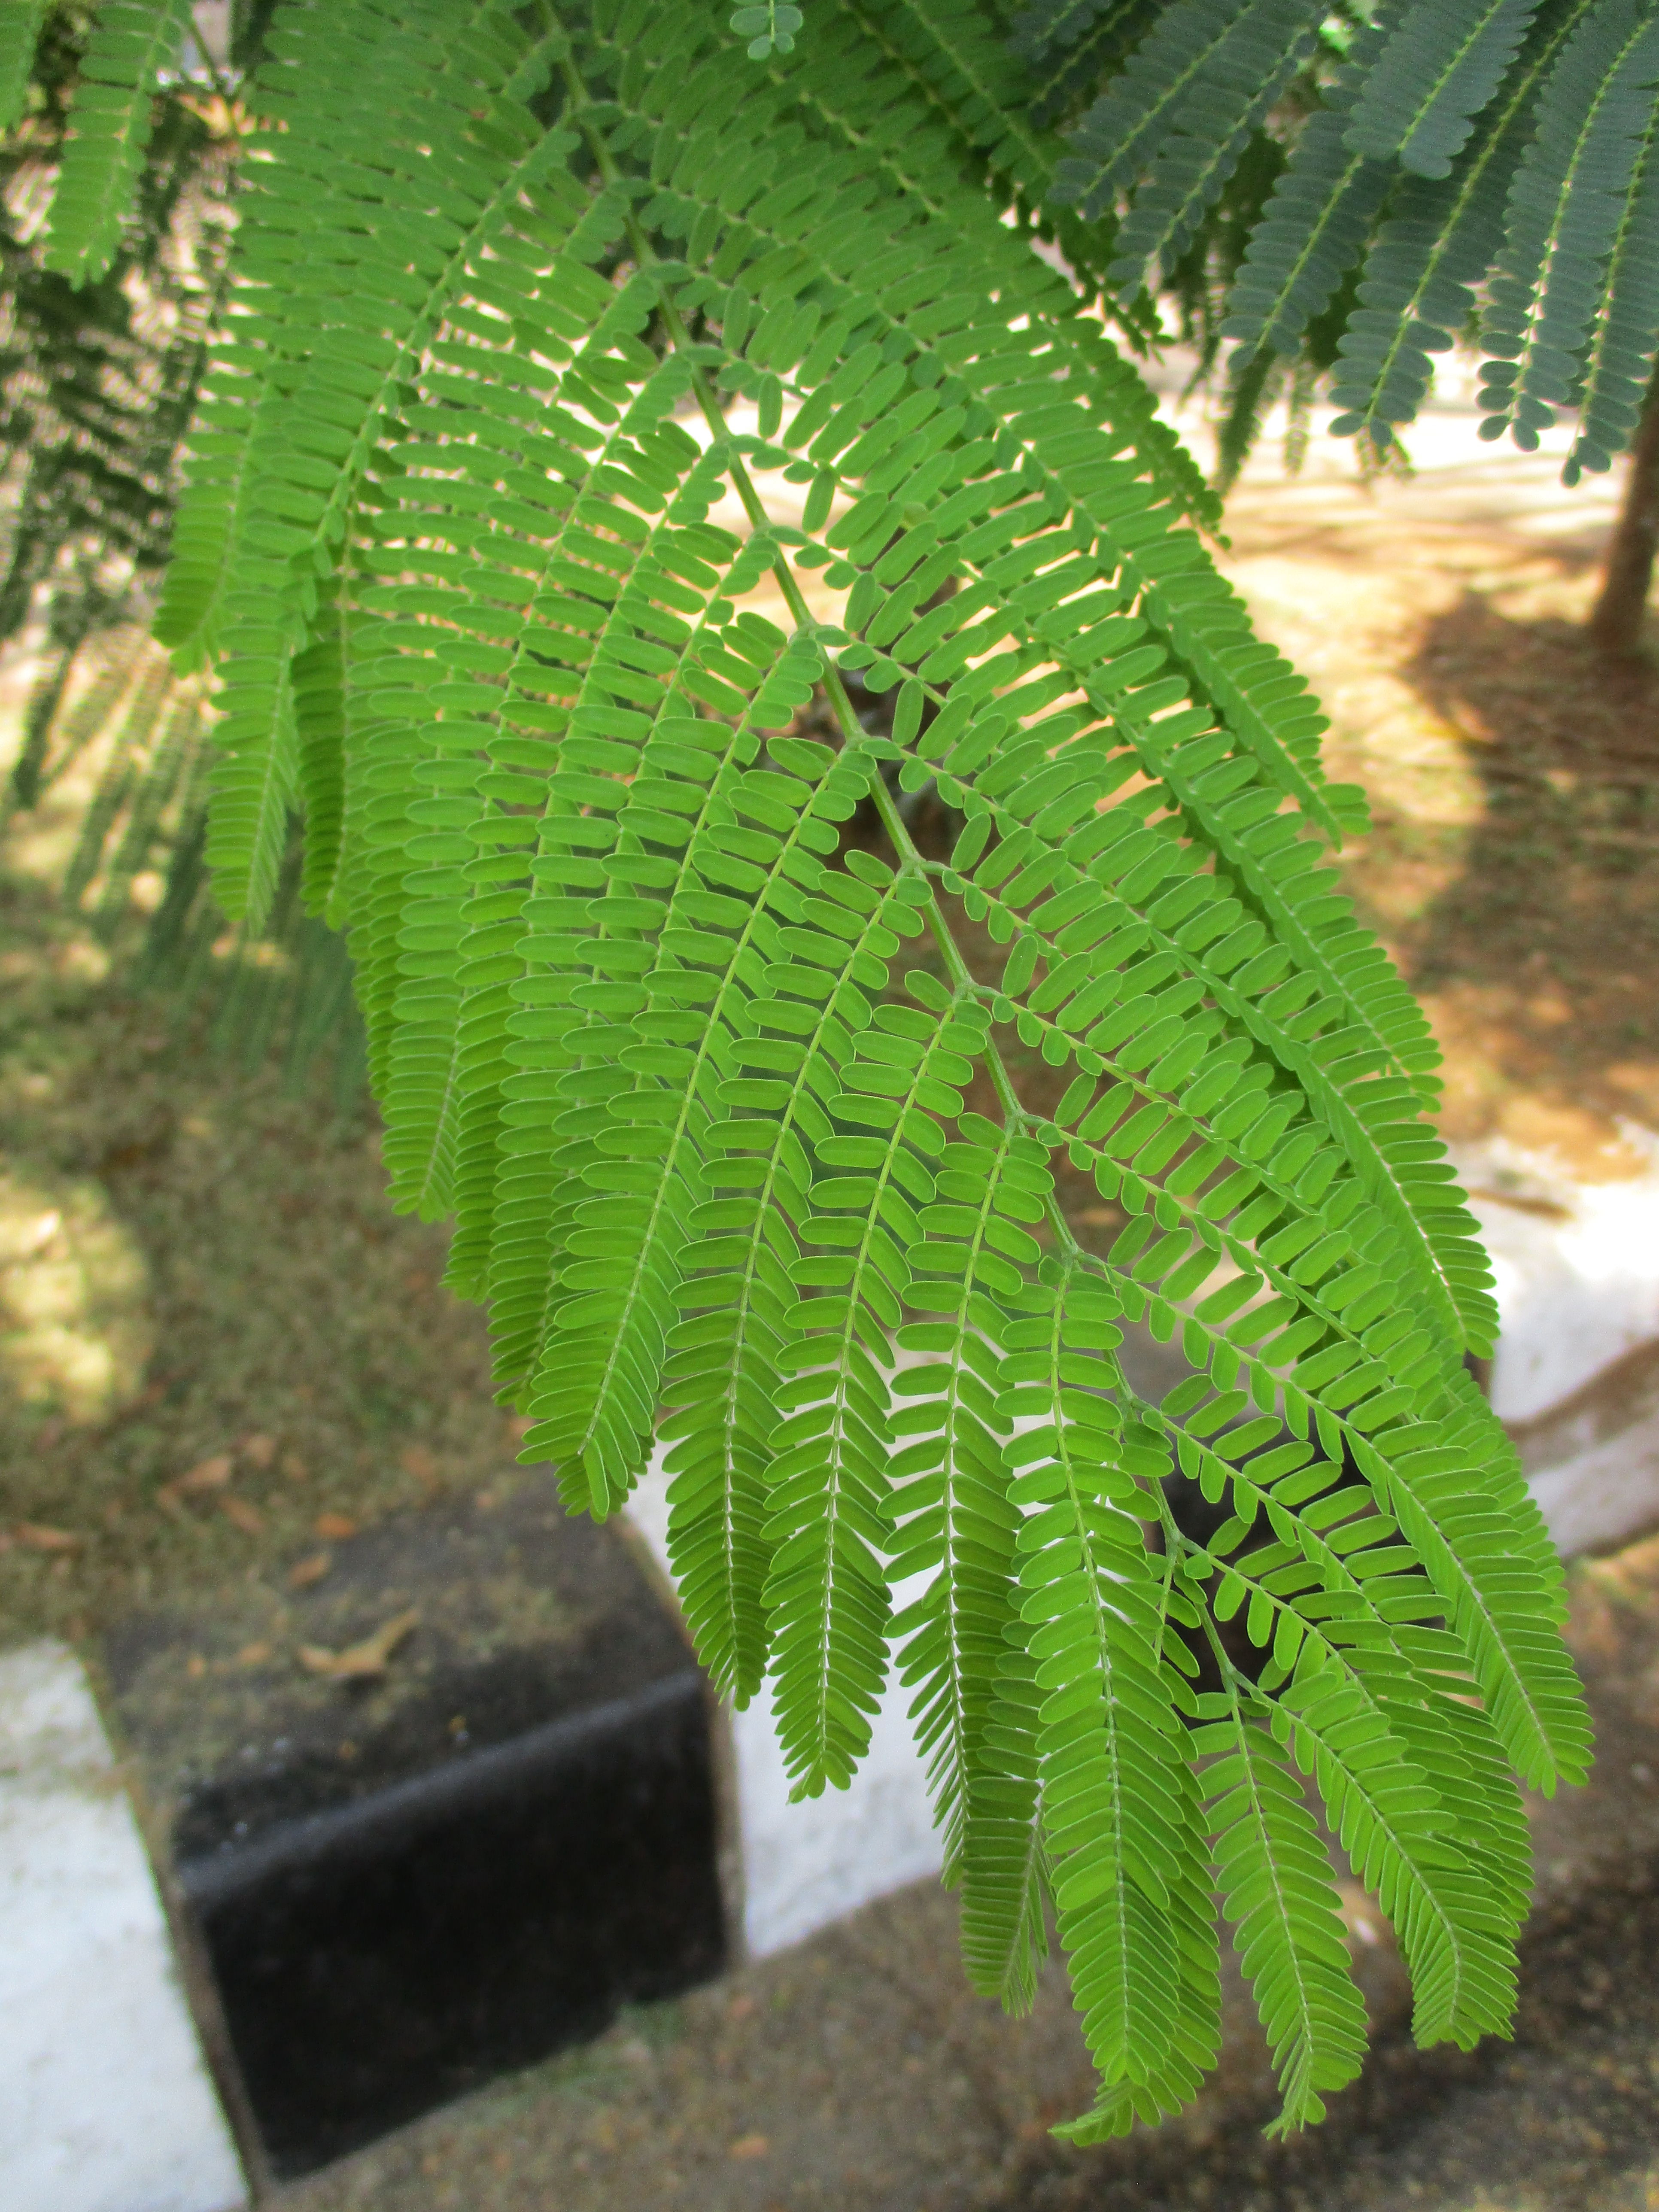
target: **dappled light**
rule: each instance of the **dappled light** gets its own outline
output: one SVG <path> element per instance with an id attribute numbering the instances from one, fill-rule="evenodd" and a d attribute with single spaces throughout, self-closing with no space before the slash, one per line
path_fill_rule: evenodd
<path id="1" fill-rule="evenodd" d="M 51 1182 L 0 1170 L 0 1389 L 10 1389 L 24 1405 L 82 1426 L 107 1419 L 130 1404 L 140 1390 L 156 1337 L 143 1254 L 130 1231 L 113 1217 L 106 1194 L 96 1182 L 84 1180 Z"/>

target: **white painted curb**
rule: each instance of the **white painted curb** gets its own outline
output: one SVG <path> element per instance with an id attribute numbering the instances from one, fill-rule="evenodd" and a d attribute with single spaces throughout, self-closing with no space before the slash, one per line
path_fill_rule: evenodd
<path id="1" fill-rule="evenodd" d="M 8 2212 L 228 2212 L 247 2202 L 242 2172 L 179 1987 L 171 1940 L 148 1859 L 80 1664 L 63 1645 L 41 1642 L 0 1656 L 0 2199 Z"/>
<path id="2" fill-rule="evenodd" d="M 1620 1125 L 1620 1150 L 1640 1170 L 1615 1180 L 1585 1182 L 1572 1179 L 1548 1154 L 1525 1150 L 1500 1137 L 1449 1149 L 1492 1262 L 1503 1328 L 1490 1384 L 1493 1408 L 1508 1425 L 1527 1421 L 1560 1402 L 1634 1346 L 1659 1335 L 1659 1136 L 1627 1121 Z"/>
<path id="3" fill-rule="evenodd" d="M 1575 1180 L 1549 1154 L 1526 1150 L 1500 1137 L 1452 1150 L 1493 1266 L 1503 1328 L 1490 1379 L 1492 1402 L 1516 1439 L 1531 1489 L 1564 1557 L 1614 1547 L 1659 1528 L 1659 1135 L 1629 1122 L 1620 1124 L 1617 1160 L 1637 1171 L 1595 1182 Z"/>

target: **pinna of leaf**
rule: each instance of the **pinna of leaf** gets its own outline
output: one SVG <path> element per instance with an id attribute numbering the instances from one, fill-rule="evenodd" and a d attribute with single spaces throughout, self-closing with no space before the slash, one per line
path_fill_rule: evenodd
<path id="1" fill-rule="evenodd" d="M 994 46 L 974 8 L 911 8 L 899 71 L 856 6 L 821 0 L 798 52 L 776 9 L 763 67 L 701 3 L 601 0 L 538 20 L 486 4 L 460 29 L 445 0 L 290 2 L 248 98 L 260 118 L 236 241 L 239 315 L 206 385 L 160 630 L 222 678 L 211 854 L 227 910 L 259 919 L 301 805 L 309 900 L 349 933 L 398 1201 L 455 1223 L 449 1281 L 489 1301 L 498 1379 L 575 1510 L 616 1511 L 663 1442 L 680 1598 L 713 1680 L 740 1702 L 768 1685 L 797 1794 L 848 1782 L 895 1667 L 924 1750 L 975 1986 L 1023 2005 L 1056 1926 L 1101 2085 L 1079 2141 L 1171 2112 L 1194 2094 L 1218 2046 L 1217 1892 L 1258 1998 L 1293 2127 L 1358 2069 L 1364 2039 L 1314 1802 L 1400 1934 L 1425 2041 L 1504 2029 L 1528 1872 L 1515 1774 L 1540 1788 L 1584 1771 L 1588 1731 L 1561 1643 L 1561 1576 L 1510 1449 L 1462 1364 L 1495 1332 L 1487 1267 L 1424 1111 L 1437 1095 L 1428 1026 L 1321 858 L 1364 811 L 1320 765 L 1321 715 L 1213 567 L 1193 522 L 1193 483 L 1139 378 L 975 180 L 959 124 Z M 1188 1378 L 1158 1404 L 1136 1395 L 1117 1356 L 1129 1326 L 1182 1343 Z M 1059 1152 L 1121 1216 L 1103 1255 L 1080 1248 L 1054 1198 Z M 966 824 L 948 859 L 917 848 L 899 802 L 930 782 Z M 1227 1516 L 1200 1543 L 1170 1509 L 1177 1472 Z M 890 735 L 860 723 L 840 672 L 894 699 Z M 771 517 L 758 485 L 780 475 L 805 501 L 799 525 Z M 818 684 L 839 720 L 833 745 L 795 727 Z M 846 834 L 866 800 L 886 832 L 879 855 Z M 994 951 L 989 976 L 969 964 L 963 917 Z M 787 630 L 744 604 L 767 586 Z"/>

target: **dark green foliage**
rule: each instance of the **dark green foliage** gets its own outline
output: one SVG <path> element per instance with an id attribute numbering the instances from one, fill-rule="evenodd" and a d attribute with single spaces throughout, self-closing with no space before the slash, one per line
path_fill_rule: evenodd
<path id="1" fill-rule="evenodd" d="M 178 449 L 194 404 L 222 268 L 222 216 L 231 150 L 184 101 L 185 84 L 161 101 L 155 131 L 144 99 L 146 161 L 115 258 L 94 281 L 75 282 L 48 264 L 53 228 L 40 221 L 82 90 L 83 33 L 63 11 L 51 10 L 35 56 L 25 117 L 0 154 L 7 192 L 0 242 L 9 310 L 0 351 L 0 435 L 16 486 L 0 585 L 0 638 L 11 638 L 32 611 L 45 617 L 52 654 L 33 722 L 42 738 L 56 691 L 80 642 L 108 623 L 143 617 L 168 542 L 178 482 Z M 33 804 L 27 754 L 16 795 Z M 8 31 L 24 9 L 5 15 Z"/>
<path id="2" fill-rule="evenodd" d="M 1383 448 L 1421 405 L 1437 355 L 1477 327 L 1487 359 L 1483 434 L 1531 447 L 1563 404 L 1583 407 L 1565 474 L 1606 466 L 1631 438 L 1659 340 L 1659 207 L 1651 168 L 1659 82 L 1654 11 L 1647 0 L 1391 0 L 1348 27 L 1314 8 L 1302 12 L 1299 46 L 1289 1 L 1175 0 L 1128 20 L 1089 6 L 1045 5 L 1019 18 L 1011 43 L 1036 86 L 1033 112 L 1051 121 L 1070 115 L 1072 152 L 1055 164 L 1053 204 L 1079 203 L 1100 238 L 1073 259 L 1127 298 L 1146 273 L 1212 362 L 1217 338 L 1237 341 L 1223 441 L 1224 483 L 1250 441 L 1273 355 L 1334 376 L 1337 431 Z M 1226 179 L 1255 149 L 1273 153 L 1282 170 L 1239 232 Z M 1119 28 L 1092 48 L 1098 14 Z"/>
<path id="3" fill-rule="evenodd" d="M 49 220 L 46 258 L 48 267 L 77 283 L 98 278 L 109 270 L 136 193 L 152 125 L 153 98 L 163 73 L 176 61 L 189 21 L 188 0 L 103 0 L 88 43 L 70 111 L 70 128 Z"/>
<path id="4" fill-rule="evenodd" d="M 305 899 L 347 928 L 398 1202 L 455 1224 L 449 1280 L 490 1304 L 499 1382 L 577 1510 L 616 1511 L 661 1445 L 671 1484 L 669 1544 L 698 1648 L 722 1691 L 770 1697 L 797 1793 L 846 1783 L 896 1666 L 926 1755 L 976 1986 L 1025 2002 L 1052 1905 L 1102 2086 L 1085 2140 L 1177 2108 L 1218 2046 L 1217 1878 L 1243 1944 L 1296 2126 L 1358 2067 L 1361 2039 L 1307 1808 L 1309 1788 L 1401 1931 L 1425 2040 L 1504 2029 L 1527 1861 L 1511 1769 L 1540 1788 L 1584 1771 L 1587 1731 L 1559 1638 L 1561 1577 L 1511 1450 L 1461 1364 L 1496 1328 L 1487 1266 L 1424 1113 L 1437 1093 L 1428 1026 L 1322 859 L 1364 810 L 1320 764 L 1323 716 L 1206 554 L 1191 465 L 1156 424 L 1147 389 L 1024 229 L 1048 141 L 1000 100 L 994 15 L 964 0 L 816 0 L 794 47 L 755 61 L 708 0 L 592 0 L 552 23 L 488 0 L 295 0 L 277 14 L 259 77 L 231 318 L 198 415 L 162 627 L 183 663 L 220 679 L 208 846 L 227 910 L 258 917 L 291 896 L 290 808 L 306 816 Z M 1189 1376 L 1159 1405 L 1137 1396 L 1117 1358 L 1128 1327 L 1181 1341 Z M 1081 1249 L 1054 1199 L 1062 1150 L 1121 1222 L 1104 1257 Z M 928 785 L 964 826 L 947 859 L 919 851 L 901 808 Z M 1050 1116 L 1024 1100 L 998 1041 L 1010 1033 L 1065 1079 Z M 1206 1547 L 1182 1533 L 1165 1492 L 1178 1471 L 1231 1516 Z M 781 477 L 804 503 L 799 525 L 769 515 L 761 486 Z M 855 670 L 891 725 L 860 722 L 842 680 Z M 975 975 L 951 919 L 963 913 L 994 951 Z M 835 714 L 834 744 L 799 726 L 816 690 Z"/>
<path id="5" fill-rule="evenodd" d="M 1054 190 L 1057 201 L 1079 204 L 1085 216 L 1097 216 L 1126 186 L 1144 176 L 1157 197 L 1159 171 L 1178 157 L 1170 140 L 1194 141 L 1188 162 L 1202 147 L 1212 155 L 1257 120 L 1304 55 L 1300 43 L 1321 14 L 1316 0 L 1248 0 L 1242 9 L 1225 0 L 1176 0 L 1161 14 L 1071 137 L 1077 151 L 1058 166 Z"/>
<path id="6" fill-rule="evenodd" d="M 25 111 L 31 73 L 34 64 L 41 26 L 50 0 L 20 0 L 0 14 L 0 130 L 11 131 Z"/>
<path id="7" fill-rule="evenodd" d="M 1538 430 L 1554 420 L 1554 407 L 1575 398 L 1593 321 L 1605 308 L 1609 242 L 1641 220 L 1639 188 L 1659 100 L 1659 21 L 1638 5 L 1610 4 L 1595 9 L 1576 30 L 1539 97 L 1534 131 L 1509 190 L 1504 238 L 1480 331 L 1488 353 L 1482 398 L 1491 410 L 1481 434 L 1497 437 L 1506 427 L 1522 447 L 1535 447 Z"/>
<path id="8" fill-rule="evenodd" d="M 1471 134 L 1474 118 L 1486 107 L 1516 58 L 1539 0 L 1413 0 L 1382 44 L 1353 106 L 1344 139 L 1352 149 L 1380 160 L 1397 159 L 1407 171 L 1429 178 L 1444 178 Z"/>

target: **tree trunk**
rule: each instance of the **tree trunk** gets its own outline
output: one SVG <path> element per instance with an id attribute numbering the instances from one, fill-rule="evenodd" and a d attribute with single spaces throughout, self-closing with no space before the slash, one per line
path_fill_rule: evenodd
<path id="1" fill-rule="evenodd" d="M 1639 655 L 1648 598 L 1659 541 L 1659 370 L 1656 374 L 1647 394 L 1631 454 L 1623 506 L 1607 553 L 1601 592 L 1589 621 L 1589 635 L 1595 645 L 1611 657 L 1631 659 Z"/>

